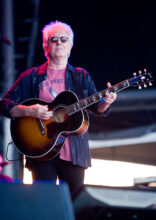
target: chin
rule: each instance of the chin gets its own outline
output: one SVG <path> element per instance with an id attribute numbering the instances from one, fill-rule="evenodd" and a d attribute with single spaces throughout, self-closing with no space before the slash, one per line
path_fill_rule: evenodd
<path id="1" fill-rule="evenodd" d="M 65 53 L 57 52 L 56 51 L 55 55 L 58 56 L 64 57 L 65 55 Z"/>

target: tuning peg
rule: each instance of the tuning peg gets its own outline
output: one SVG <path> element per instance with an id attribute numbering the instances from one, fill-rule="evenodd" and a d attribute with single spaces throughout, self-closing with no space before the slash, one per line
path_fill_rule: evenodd
<path id="1" fill-rule="evenodd" d="M 153 83 L 149 82 L 149 86 L 152 86 L 152 84 Z"/>
<path id="2" fill-rule="evenodd" d="M 147 88 L 147 86 L 148 85 L 144 84 L 144 88 Z"/>
<path id="3" fill-rule="evenodd" d="M 138 72 L 140 76 L 142 73 L 142 71 L 140 70 Z"/>
<path id="4" fill-rule="evenodd" d="M 139 89 L 141 90 L 142 88 L 143 87 L 139 85 L 138 88 Z"/>
<path id="5" fill-rule="evenodd" d="M 135 73 L 134 71 L 133 76 L 136 77 L 136 72 Z"/>

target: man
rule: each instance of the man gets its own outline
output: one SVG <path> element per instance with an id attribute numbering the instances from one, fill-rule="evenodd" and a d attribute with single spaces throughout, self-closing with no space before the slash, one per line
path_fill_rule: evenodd
<path id="1" fill-rule="evenodd" d="M 70 55 L 73 44 L 74 35 L 70 26 L 64 23 L 56 21 L 46 25 L 43 29 L 43 47 L 45 55 L 47 58 L 47 62 L 41 66 L 26 70 L 17 80 L 10 90 L 5 95 L 0 104 L 0 113 L 8 117 L 33 117 L 48 121 L 53 116 L 53 112 L 49 110 L 47 105 L 34 104 L 34 105 L 27 106 L 20 104 L 25 100 L 31 98 L 39 98 L 47 102 L 51 102 L 59 93 L 65 90 L 71 90 L 81 99 L 89 96 L 97 92 L 95 85 L 89 73 L 85 70 L 81 68 L 75 68 L 68 63 L 68 59 Z M 56 180 L 57 176 L 62 180 L 66 181 L 69 185 L 71 192 L 73 192 L 83 184 L 84 176 L 84 171 L 90 164 L 90 156 L 88 142 L 88 134 L 87 131 L 84 135 L 78 136 L 72 136 L 66 139 L 65 143 L 60 152 L 60 154 L 53 159 L 45 162 L 42 162 L 27 158 L 27 166 L 32 172 L 34 180 Z M 89 110 L 101 116 L 108 115 L 109 107 L 116 99 L 116 93 L 107 93 L 105 99 L 97 104 L 92 105 Z M 111 83 L 106 83 L 109 88 Z"/>

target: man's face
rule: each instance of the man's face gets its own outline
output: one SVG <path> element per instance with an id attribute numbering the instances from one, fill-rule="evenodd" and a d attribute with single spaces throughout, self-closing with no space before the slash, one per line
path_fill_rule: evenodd
<path id="1" fill-rule="evenodd" d="M 49 38 L 48 47 L 48 57 L 52 59 L 55 58 L 60 57 L 65 58 L 65 59 L 69 57 L 72 46 L 71 42 L 69 38 L 69 36 L 67 32 L 63 30 L 59 30 L 59 31 L 54 32 L 50 39 Z"/>

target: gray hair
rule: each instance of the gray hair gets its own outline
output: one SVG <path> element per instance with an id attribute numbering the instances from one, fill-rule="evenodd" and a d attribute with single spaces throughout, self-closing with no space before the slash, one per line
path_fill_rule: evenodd
<path id="1" fill-rule="evenodd" d="M 47 57 L 47 53 L 48 41 L 55 31 L 62 29 L 66 32 L 67 32 L 67 33 L 69 37 L 69 39 L 73 47 L 74 35 L 72 28 L 67 24 L 60 21 L 54 21 L 50 22 L 47 26 L 46 24 L 42 30 L 43 42 L 43 49 L 46 57 Z"/>

